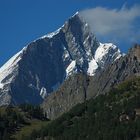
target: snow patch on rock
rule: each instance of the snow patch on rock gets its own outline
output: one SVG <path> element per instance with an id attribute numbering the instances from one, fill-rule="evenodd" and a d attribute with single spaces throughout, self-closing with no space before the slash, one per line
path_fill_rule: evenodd
<path id="1" fill-rule="evenodd" d="M 103 67 L 107 62 L 107 60 L 108 62 L 110 58 L 113 63 L 113 58 L 114 60 L 115 61 L 121 57 L 122 56 L 120 51 L 114 44 L 110 43 L 106 43 L 104 44 L 100 43 L 100 44 L 96 51 L 95 52 L 94 58 L 90 61 L 88 65 L 89 65 L 87 72 L 88 75 L 93 76 L 96 72 L 96 71 L 99 67 L 103 68 Z M 92 52 L 87 53 L 89 54 Z"/>
<path id="2" fill-rule="evenodd" d="M 14 73 L 12 72 L 15 72 L 14 69 L 16 69 L 18 67 L 18 63 L 21 59 L 21 58 L 23 51 L 25 51 L 27 47 L 24 47 L 21 51 L 16 54 L 3 65 L 0 69 L 0 88 L 2 89 L 4 85 L 11 82 L 14 76 Z M 3 82 L 3 80 L 9 75 L 11 75 L 11 73 L 13 73 L 13 76 L 11 76 L 12 77 L 7 80 L 9 81 Z"/>
<path id="3" fill-rule="evenodd" d="M 107 51 L 111 48 L 110 47 L 114 46 L 110 43 L 108 44 L 104 44 L 100 43 L 100 45 L 97 49 L 95 53 L 95 59 L 97 62 L 101 61 L 104 56 L 109 52 Z"/>
<path id="4" fill-rule="evenodd" d="M 96 63 L 95 59 L 93 59 L 89 62 L 88 66 L 89 65 L 87 72 L 87 73 L 89 76 L 93 76 L 94 75 L 96 70 L 97 70 L 98 66 L 97 61 Z"/>
<path id="5" fill-rule="evenodd" d="M 73 60 L 66 69 L 66 77 L 70 76 L 72 73 L 76 71 L 76 62 L 77 61 Z"/>
<path id="6" fill-rule="evenodd" d="M 40 92 L 40 96 L 44 99 L 47 95 L 47 91 L 45 87 L 42 87 Z"/>
<path id="7" fill-rule="evenodd" d="M 104 64 L 110 62 L 108 61 L 113 61 L 111 62 L 115 61 L 121 57 L 122 55 L 120 51 L 117 47 L 118 46 L 113 45 L 115 44 L 110 43 L 106 43 L 104 44 L 100 43 L 100 45 L 97 49 L 95 53 L 95 56 L 94 57 L 97 63 L 101 65 L 101 67 L 104 67 Z"/>

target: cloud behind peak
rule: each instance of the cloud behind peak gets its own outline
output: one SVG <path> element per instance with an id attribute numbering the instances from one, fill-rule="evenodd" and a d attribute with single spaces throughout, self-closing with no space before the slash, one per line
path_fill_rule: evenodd
<path id="1" fill-rule="evenodd" d="M 104 39 L 102 40 L 111 41 L 115 41 L 115 43 L 118 43 L 122 41 L 127 41 L 130 43 L 135 43 L 139 40 L 138 39 L 140 40 L 140 5 L 135 5 L 129 8 L 128 9 L 125 5 L 120 9 L 110 9 L 103 7 L 98 7 L 90 9 L 87 9 L 80 12 L 83 17 L 89 23 L 90 27 L 97 37 Z"/>

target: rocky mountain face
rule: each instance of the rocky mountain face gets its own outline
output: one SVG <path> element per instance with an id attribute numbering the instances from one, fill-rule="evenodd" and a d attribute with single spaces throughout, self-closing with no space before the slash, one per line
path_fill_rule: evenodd
<path id="1" fill-rule="evenodd" d="M 123 81 L 124 81 L 129 78 L 136 76 L 140 76 L 140 47 L 139 45 L 135 45 L 134 47 L 129 50 L 128 54 L 124 56 L 117 60 L 113 63 L 100 72 L 96 73 L 95 77 L 93 79 L 93 83 L 97 83 L 98 81 L 98 84 L 94 84 L 93 88 L 95 89 L 97 95 L 102 94 L 104 94 L 109 91 L 109 89 L 117 85 Z"/>
<path id="2" fill-rule="evenodd" d="M 94 76 L 98 72 L 103 70 L 105 66 L 107 66 L 122 56 L 118 48 L 114 45 L 110 43 L 108 44 L 103 44 L 99 42 L 90 30 L 88 25 L 80 15 L 81 14 L 77 13 L 66 21 L 64 25 L 56 31 L 52 33 L 46 35 L 32 42 L 28 45 L 22 50 L 14 56 L 4 65 L 0 69 L 0 106 L 5 105 L 13 104 L 14 105 L 25 103 L 38 104 L 42 102 L 44 98 L 52 93 L 58 89 L 62 83 L 72 75 L 76 73 L 83 73 L 90 76 Z M 75 82 L 75 80 L 72 81 Z"/>
<path id="3" fill-rule="evenodd" d="M 86 74 L 75 74 L 75 75 L 68 78 L 57 91 L 52 94 L 46 98 L 42 105 L 42 106 L 50 119 L 54 119 L 56 118 L 65 112 L 69 110 L 78 103 L 81 103 L 89 99 L 94 98 L 99 95 L 107 93 L 109 90 L 118 84 L 132 77 L 136 76 L 140 76 L 140 47 L 139 45 L 135 45 L 132 49 L 130 49 L 127 55 L 121 57 L 115 61 L 111 64 L 105 67 L 100 71 L 97 72 L 93 77 L 85 75 Z"/>
<path id="4" fill-rule="evenodd" d="M 62 85 L 57 91 L 53 93 L 45 99 L 42 105 L 42 106 L 44 110 L 47 114 L 47 117 L 51 119 L 55 119 L 56 118 L 65 112 L 66 112 L 74 106 L 79 103 L 83 103 L 87 98 L 87 89 L 89 85 L 90 79 L 90 77 L 84 74 L 74 74 L 76 75 L 71 75 Z"/>

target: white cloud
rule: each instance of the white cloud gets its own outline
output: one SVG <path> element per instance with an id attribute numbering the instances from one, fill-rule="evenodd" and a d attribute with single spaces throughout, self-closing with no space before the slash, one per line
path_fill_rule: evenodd
<path id="1" fill-rule="evenodd" d="M 89 24 L 90 26 L 90 27 L 97 36 L 98 37 L 112 41 L 113 39 L 116 43 L 119 39 L 119 41 L 125 41 L 134 42 L 138 41 L 138 38 L 140 41 L 140 6 L 138 5 L 133 6 L 129 8 L 128 9 L 125 5 L 120 9 L 110 9 L 102 7 L 98 7 L 90 9 L 87 9 L 80 12 L 81 14 Z"/>

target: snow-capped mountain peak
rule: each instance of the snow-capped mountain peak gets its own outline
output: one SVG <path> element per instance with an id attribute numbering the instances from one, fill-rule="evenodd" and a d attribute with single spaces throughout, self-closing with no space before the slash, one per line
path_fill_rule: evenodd
<path id="1" fill-rule="evenodd" d="M 0 105 L 11 104 L 15 104 L 28 103 L 37 104 L 42 102 L 43 98 L 59 88 L 62 83 L 72 74 L 80 72 L 93 76 L 97 73 L 96 72 L 104 68 L 104 66 L 113 62 L 121 56 L 119 49 L 115 45 L 111 44 L 101 44 L 90 30 L 88 23 L 87 24 L 77 12 L 76 14 L 69 19 L 63 26 L 54 32 L 46 35 L 32 42 L 25 48 L 9 60 L 4 66 L 0 68 Z"/>

